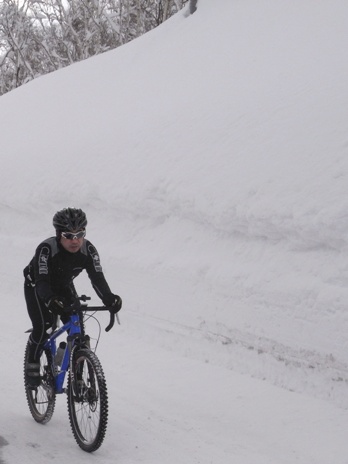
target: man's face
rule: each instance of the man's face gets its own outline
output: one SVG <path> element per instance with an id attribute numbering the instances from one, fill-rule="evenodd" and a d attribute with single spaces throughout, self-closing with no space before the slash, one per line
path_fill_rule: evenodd
<path id="1" fill-rule="evenodd" d="M 84 230 L 78 230 L 76 231 L 70 231 L 62 232 L 60 242 L 64 249 L 69 252 L 71 253 L 75 253 L 79 251 L 82 245 L 84 240 L 85 232 Z"/>

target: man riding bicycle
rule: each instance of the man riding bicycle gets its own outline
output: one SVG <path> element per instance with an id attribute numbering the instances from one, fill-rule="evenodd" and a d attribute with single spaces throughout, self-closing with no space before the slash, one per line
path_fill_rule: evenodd
<path id="1" fill-rule="evenodd" d="M 120 297 L 112 293 L 102 271 L 98 252 L 91 242 L 85 239 L 87 222 L 86 214 L 80 209 L 72 208 L 66 208 L 57 212 L 53 218 L 53 225 L 56 231 L 56 236 L 44 240 L 37 248 L 33 258 L 24 270 L 24 292 L 29 316 L 32 322 L 33 330 L 29 337 L 30 346 L 28 362 L 26 366 L 26 383 L 33 388 L 40 384 L 40 359 L 43 344 L 48 337 L 46 330 L 54 325 L 58 315 L 64 323 L 68 320 L 69 314 L 67 307 L 75 302 L 77 295 L 74 285 L 73 280 L 85 269 L 97 294 L 101 299 L 104 305 L 115 307 L 115 314 L 122 308 L 122 301 Z"/>

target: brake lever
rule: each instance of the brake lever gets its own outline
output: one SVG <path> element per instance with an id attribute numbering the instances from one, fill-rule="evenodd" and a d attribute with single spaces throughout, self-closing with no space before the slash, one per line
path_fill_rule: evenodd
<path id="1" fill-rule="evenodd" d="M 115 318 L 115 313 L 114 313 L 110 311 L 110 320 L 109 324 L 105 329 L 106 332 L 109 332 L 112 328 L 114 326 Z"/>
<path id="2" fill-rule="evenodd" d="M 120 320 L 118 314 L 112 311 L 110 311 L 110 320 L 109 324 L 105 329 L 106 332 L 109 332 L 112 328 L 114 326 L 115 320 L 115 315 L 116 317 L 117 322 L 120 326 Z"/>

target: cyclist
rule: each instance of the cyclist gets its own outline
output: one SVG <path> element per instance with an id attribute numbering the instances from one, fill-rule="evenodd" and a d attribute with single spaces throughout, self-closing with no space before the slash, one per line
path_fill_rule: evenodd
<path id="1" fill-rule="evenodd" d="M 24 270 L 24 292 L 28 313 L 32 323 L 33 329 L 29 337 L 29 356 L 26 368 L 26 383 L 33 388 L 40 384 L 40 359 L 43 344 L 48 337 L 46 330 L 55 325 L 58 315 L 64 323 L 68 320 L 69 312 L 66 308 L 74 302 L 77 296 L 73 280 L 85 269 L 97 294 L 105 305 L 115 307 L 115 314 L 122 308 L 122 300 L 119 296 L 112 293 L 102 271 L 98 252 L 91 242 L 85 239 L 87 222 L 86 214 L 80 209 L 68 207 L 58 211 L 53 218 L 53 225 L 56 231 L 56 236 L 47 239 L 40 243 L 33 258 Z"/>

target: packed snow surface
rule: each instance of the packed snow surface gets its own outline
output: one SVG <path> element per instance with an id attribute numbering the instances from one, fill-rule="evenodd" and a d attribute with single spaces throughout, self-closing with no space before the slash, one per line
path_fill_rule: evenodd
<path id="1" fill-rule="evenodd" d="M 198 0 L 198 10 L 191 16 L 186 8 L 153 31 L 120 48 L 34 80 L 0 98 L 1 181 L 0 186 L 0 235 L 2 239 L 0 336 L 1 383 L 0 464 L 64 461 L 104 463 L 193 464 L 348 464 L 348 456 L 348 84 L 348 4 L 346 0 Z M 97 353 L 103 365 L 108 386 L 110 413 L 105 443 L 92 456 L 78 449 L 69 427 L 65 395 L 59 396 L 53 418 L 45 427 L 33 422 L 26 404 L 23 385 L 23 355 L 30 321 L 25 308 L 22 271 L 43 239 L 53 235 L 52 215 L 66 205 L 84 208 L 88 217 L 88 238 L 98 249 L 109 285 L 124 300 L 120 326 L 102 334 Z M 93 303 L 99 303 L 85 275 L 76 280 L 77 291 L 93 296 Z M 91 322 L 89 333 L 97 334 L 97 326 Z M 100 316 L 103 328 L 108 317 Z"/>

